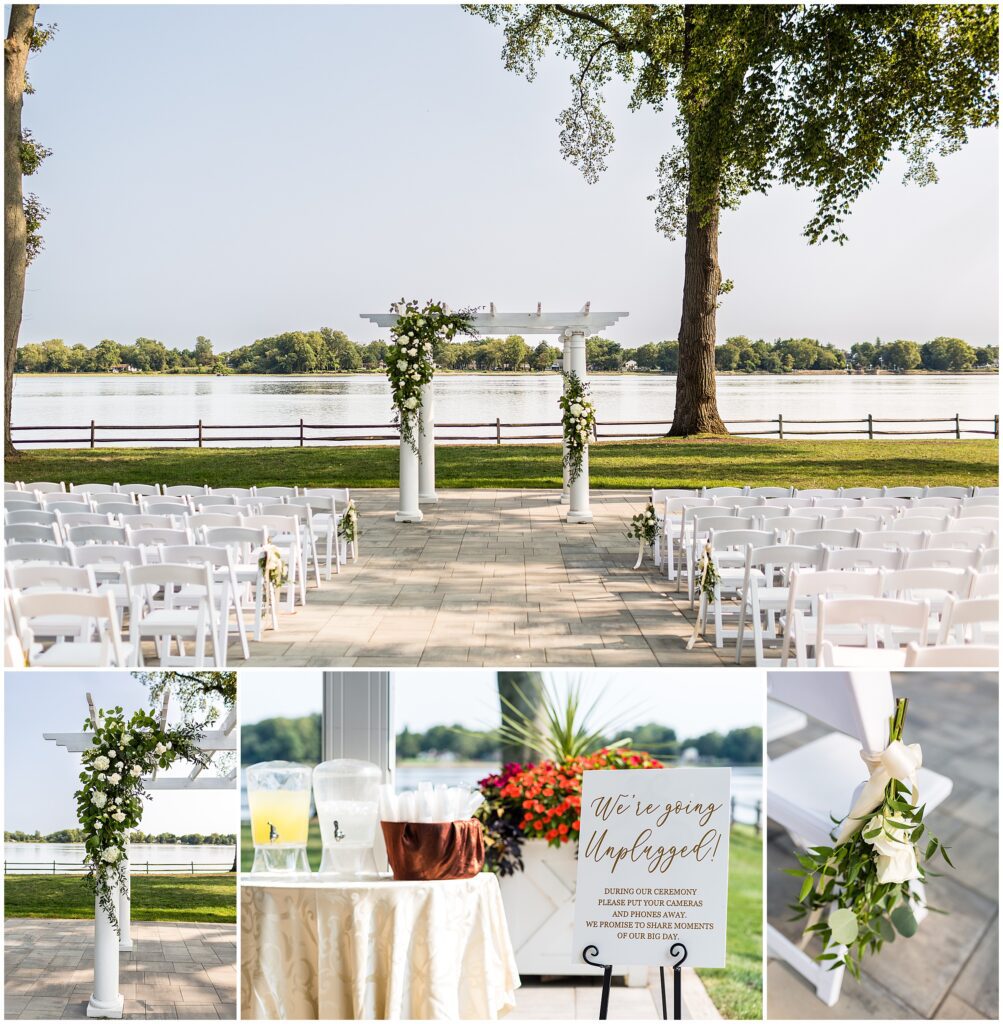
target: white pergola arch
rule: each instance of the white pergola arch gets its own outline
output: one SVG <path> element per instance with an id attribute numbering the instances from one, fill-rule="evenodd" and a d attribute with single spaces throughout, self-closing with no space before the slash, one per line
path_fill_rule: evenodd
<path id="1" fill-rule="evenodd" d="M 523 335 L 558 335 L 562 343 L 564 372 L 574 372 L 584 382 L 586 378 L 585 338 L 607 329 L 629 314 L 625 312 L 593 312 L 588 301 L 578 312 L 545 312 L 539 302 L 534 313 L 498 312 L 492 302 L 487 312 L 474 314 L 472 321 L 478 335 L 514 334 Z M 417 455 L 406 445 L 400 445 L 399 509 L 394 518 L 399 522 L 419 522 L 424 518 L 419 505 L 435 502 L 434 387 L 434 381 L 424 388 L 419 423 Z M 590 509 L 588 451 L 586 447 L 580 477 L 569 487 L 566 467 L 561 500 L 569 503 L 567 522 L 586 523 L 593 521 Z M 398 318 L 394 313 L 363 313 L 359 316 L 384 329 L 392 328 Z"/>
<path id="2" fill-rule="evenodd" d="M 94 983 L 87 1009 L 87 1017 L 119 1019 L 123 1016 L 124 998 L 119 989 L 119 953 L 132 950 L 131 929 L 131 884 L 128 858 L 124 862 L 125 882 L 120 889 L 118 909 L 119 931 L 117 935 L 112 921 L 95 898 Z M 234 790 L 237 770 L 236 765 L 224 776 L 202 776 L 203 766 L 196 764 L 186 778 L 158 778 L 156 772 L 143 780 L 147 791 L 212 790 Z M 217 752 L 236 752 L 236 712 L 233 708 L 218 729 L 205 732 L 197 746 L 210 758 Z M 69 733 L 43 733 L 43 739 L 50 741 L 72 753 L 81 753 L 91 747 L 94 732 L 82 731 Z M 166 726 L 170 691 L 166 689 L 160 714 L 161 729 Z M 89 692 L 86 696 L 92 725 L 97 728 L 95 706 Z"/>

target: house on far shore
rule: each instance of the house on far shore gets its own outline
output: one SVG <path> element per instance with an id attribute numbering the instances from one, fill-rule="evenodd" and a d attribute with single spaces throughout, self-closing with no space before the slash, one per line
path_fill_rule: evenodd
<path id="1" fill-rule="evenodd" d="M 636 361 L 632 359 L 628 359 L 623 365 L 623 370 L 627 372 L 632 372 L 637 371 L 638 365 Z"/>
<path id="2" fill-rule="evenodd" d="M 128 364 L 121 363 L 111 366 L 111 373 L 140 373 L 139 369 Z"/>

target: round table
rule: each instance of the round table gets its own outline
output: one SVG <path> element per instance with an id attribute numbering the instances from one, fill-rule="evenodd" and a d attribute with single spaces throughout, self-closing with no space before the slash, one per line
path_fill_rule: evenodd
<path id="1" fill-rule="evenodd" d="M 243 1019 L 495 1019 L 512 1009 L 519 979 L 496 876 L 483 872 L 472 879 L 418 882 L 388 880 L 336 882 L 310 876 L 244 875 L 241 880 L 241 1015 Z"/>

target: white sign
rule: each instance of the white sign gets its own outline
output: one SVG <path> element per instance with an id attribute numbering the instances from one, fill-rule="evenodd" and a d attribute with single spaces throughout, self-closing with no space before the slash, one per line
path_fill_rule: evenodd
<path id="1" fill-rule="evenodd" d="M 595 946 L 599 952 L 591 957 L 604 964 L 669 966 L 679 958 L 668 954 L 673 943 L 682 942 L 687 949 L 686 967 L 725 967 L 730 816 L 730 768 L 671 768 L 667 769 L 596 770 L 584 771 L 577 878 L 573 959 L 580 963 L 586 946 Z"/>

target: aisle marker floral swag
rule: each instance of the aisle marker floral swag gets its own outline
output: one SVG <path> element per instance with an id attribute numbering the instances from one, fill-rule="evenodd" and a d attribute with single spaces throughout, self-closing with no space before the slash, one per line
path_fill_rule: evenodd
<path id="1" fill-rule="evenodd" d="M 179 758 L 206 767 L 209 759 L 197 748 L 202 732 L 200 727 L 190 723 L 163 729 L 150 711 L 138 710 L 126 721 L 122 707 L 117 706 L 109 711 L 100 710 L 84 722 L 84 731 L 94 730 L 91 746 L 80 755 L 83 768 L 79 776 L 81 785 L 75 794 L 79 822 L 84 833 L 84 853 L 88 883 L 93 889 L 101 907 L 119 933 L 118 895 L 126 880 L 125 858 L 129 831 L 140 824 L 146 791 L 142 776 L 156 769 L 167 769 Z"/>
<path id="2" fill-rule="evenodd" d="M 825 948 L 816 960 L 831 963 L 830 969 L 843 965 L 859 980 L 863 955 L 879 952 L 885 942 L 895 941 L 896 933 L 907 938 L 915 934 L 918 926 L 912 905 L 920 903 L 921 895 L 910 883 L 927 879 L 928 868 L 921 863 L 918 843 L 927 835 L 921 860 L 929 862 L 939 851 L 945 862 L 953 868 L 947 849 L 927 829 L 923 819 L 925 806 L 919 804 L 917 773 L 922 764 L 921 745 L 901 742 L 908 701 L 901 697 L 890 720 L 889 743 L 885 750 L 875 755 L 861 754 L 871 774 L 846 818 L 834 821 L 833 845 L 815 848 L 798 856 L 801 869 L 787 869 L 790 874 L 803 879 L 799 899 L 793 908 L 798 918 L 807 918 L 802 947 L 817 933 Z M 827 920 L 822 920 L 823 912 L 832 906 Z M 836 946 L 846 947 L 842 955 L 834 950 Z"/>
<path id="3" fill-rule="evenodd" d="M 654 505 L 649 501 L 645 509 L 632 518 L 630 527 L 627 532 L 628 539 L 638 539 L 638 553 L 637 560 L 633 568 L 637 569 L 641 567 L 645 547 L 653 548 L 658 534 L 658 524 L 656 511 Z"/>
<path id="4" fill-rule="evenodd" d="M 266 543 L 259 554 L 258 563 L 259 569 L 263 574 L 266 581 L 269 585 L 266 590 L 266 601 L 271 602 L 273 592 L 278 590 L 288 582 L 288 567 L 278 547 L 273 544 Z"/>
<path id="5" fill-rule="evenodd" d="M 706 629 L 706 621 L 709 605 L 714 599 L 716 589 L 720 582 L 720 577 L 712 556 L 714 552 L 711 545 L 708 541 L 705 545 L 702 556 L 696 567 L 696 571 L 698 579 L 697 592 L 700 600 L 697 617 L 694 623 L 693 631 L 687 645 L 687 650 L 693 649 L 700 635 Z"/>
<path id="6" fill-rule="evenodd" d="M 535 764 L 507 764 L 498 775 L 489 776 L 479 782 L 485 801 L 475 814 L 485 827 L 487 868 L 504 876 L 523 869 L 522 844 L 526 839 L 542 839 L 555 848 L 579 839 L 582 783 L 584 770 L 605 769 L 639 769 L 665 767 L 648 753 L 623 747 L 613 749 L 605 748 L 592 755 L 567 758 L 559 762 L 545 760 Z"/>
<path id="7" fill-rule="evenodd" d="M 444 302 L 431 300 L 420 306 L 417 300 L 402 300 L 391 304 L 390 309 L 398 318 L 391 330 L 393 337 L 387 356 L 387 374 L 391 386 L 394 411 L 393 423 L 400 433 L 401 441 L 418 454 L 416 428 L 421 407 L 423 387 L 433 379 L 435 367 L 434 348 L 436 342 L 448 342 L 458 334 L 476 335 L 472 318 L 477 309 L 473 308 L 451 312 Z"/>
<path id="8" fill-rule="evenodd" d="M 357 539 L 358 527 L 358 512 L 354 500 L 349 500 L 344 509 L 339 520 L 338 529 L 338 535 L 347 543 L 352 543 Z"/>
<path id="9" fill-rule="evenodd" d="M 584 455 L 596 425 L 595 407 L 590 397 L 588 384 L 582 381 L 574 371 L 563 373 L 564 381 L 564 389 L 559 401 L 562 412 L 562 424 L 565 449 L 563 462 L 569 468 L 569 482 L 574 483 L 582 473 Z"/>

